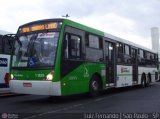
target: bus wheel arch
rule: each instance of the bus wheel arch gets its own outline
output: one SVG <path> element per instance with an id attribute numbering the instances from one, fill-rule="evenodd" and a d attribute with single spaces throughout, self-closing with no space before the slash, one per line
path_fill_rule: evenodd
<path id="1" fill-rule="evenodd" d="M 146 87 L 146 74 L 144 73 L 142 73 L 141 80 L 141 86 L 142 88 Z"/>
<path id="2" fill-rule="evenodd" d="M 101 76 L 97 73 L 94 73 L 92 76 L 91 80 L 90 78 L 89 87 L 89 92 L 90 96 L 94 97 L 97 96 L 102 89 L 102 80 Z"/>

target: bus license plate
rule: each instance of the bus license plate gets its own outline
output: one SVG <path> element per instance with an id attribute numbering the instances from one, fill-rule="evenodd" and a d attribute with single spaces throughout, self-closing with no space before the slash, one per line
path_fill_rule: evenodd
<path id="1" fill-rule="evenodd" d="M 32 84 L 30 83 L 23 83 L 23 87 L 32 87 Z"/>

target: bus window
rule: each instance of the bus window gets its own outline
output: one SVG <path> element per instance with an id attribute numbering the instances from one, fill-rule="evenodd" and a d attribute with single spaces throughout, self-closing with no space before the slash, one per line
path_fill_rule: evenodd
<path id="1" fill-rule="evenodd" d="M 122 43 L 117 43 L 116 47 L 117 45 L 117 50 L 118 54 L 124 53 L 123 52 L 123 47 Z"/>
<path id="2" fill-rule="evenodd" d="M 70 55 L 71 57 L 80 58 L 80 51 L 81 49 L 80 46 L 81 48 L 80 43 L 80 37 L 72 35 L 71 34 L 70 45 Z"/>
<path id="3" fill-rule="evenodd" d="M 146 61 L 147 66 L 148 65 L 152 65 L 151 58 L 151 54 L 148 52 L 147 51 L 145 55 Z"/>
<path id="4" fill-rule="evenodd" d="M 154 60 L 154 55 L 155 54 L 151 53 L 150 58 L 152 60 Z"/>
<path id="5" fill-rule="evenodd" d="M 140 58 L 144 58 L 144 55 L 143 50 L 139 50 L 139 54 Z"/>
<path id="6" fill-rule="evenodd" d="M 136 55 L 136 50 L 132 48 L 131 50 L 131 54 L 133 58 L 135 58 L 137 54 Z"/>
<path id="7" fill-rule="evenodd" d="M 88 34 L 89 37 L 86 38 L 86 41 L 89 42 L 85 45 L 89 44 L 89 46 L 86 46 L 86 59 L 90 61 L 97 62 L 101 62 L 103 59 L 103 49 L 101 48 L 103 48 L 102 44 L 103 40 L 97 36 L 91 35 Z"/>
<path id="8" fill-rule="evenodd" d="M 152 53 L 150 53 L 150 58 L 151 64 L 152 66 L 157 65 L 155 63 L 154 54 Z"/>
<path id="9" fill-rule="evenodd" d="M 109 43 L 109 61 L 111 61 L 113 56 L 112 55 L 114 54 L 112 53 L 114 49 L 113 44 Z"/>
<path id="10" fill-rule="evenodd" d="M 123 63 L 123 44 L 118 42 L 116 45 L 117 53 L 117 62 L 119 63 Z"/>
<path id="11" fill-rule="evenodd" d="M 126 55 L 130 55 L 130 49 L 128 45 L 125 45 L 125 53 Z"/>
<path id="12" fill-rule="evenodd" d="M 100 42 L 99 44 L 99 38 L 98 37 L 93 35 L 89 35 L 89 47 L 96 48 L 98 48 L 99 50 L 100 44 L 99 46 Z"/>
<path id="13" fill-rule="evenodd" d="M 105 55 L 105 59 L 108 60 L 109 56 L 108 58 L 109 54 L 109 43 L 107 42 L 105 42 L 105 48 L 106 54 Z"/>
<path id="14" fill-rule="evenodd" d="M 81 57 L 81 38 L 79 36 L 67 33 L 65 37 L 65 42 L 66 46 L 65 51 L 65 58 L 74 59 L 80 59 Z"/>
<path id="15" fill-rule="evenodd" d="M 159 63 L 158 61 L 159 59 L 158 60 L 158 55 L 156 54 L 154 54 L 154 65 L 157 66 L 155 65 L 159 66 L 158 62 Z"/>
<path id="16" fill-rule="evenodd" d="M 64 49 L 64 55 L 65 59 L 68 59 L 68 44 L 69 34 L 66 34 L 65 36 L 64 43 L 64 47 L 65 51 Z"/>
<path id="17" fill-rule="evenodd" d="M 147 57 L 147 52 L 144 50 L 139 49 L 139 65 L 146 66 L 148 64 Z"/>
<path id="18" fill-rule="evenodd" d="M 124 48 L 125 53 L 124 54 L 124 61 L 126 64 L 130 64 L 131 62 L 131 58 L 130 54 L 131 56 L 130 50 L 130 46 L 129 45 L 125 45 Z"/>
<path id="19" fill-rule="evenodd" d="M 146 59 L 149 60 L 150 60 L 150 53 L 148 52 L 146 52 Z"/>

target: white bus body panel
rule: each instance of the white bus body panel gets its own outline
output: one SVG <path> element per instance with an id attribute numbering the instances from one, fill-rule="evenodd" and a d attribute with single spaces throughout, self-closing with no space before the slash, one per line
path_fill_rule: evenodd
<path id="1" fill-rule="evenodd" d="M 0 54 L 0 84 L 5 84 L 5 80 L 4 80 L 6 73 L 9 73 L 10 63 L 10 55 L 6 55 Z M 0 88 L 1 88 L 1 87 L 0 86 Z"/>
<path id="2" fill-rule="evenodd" d="M 116 87 L 121 87 L 132 86 L 133 84 L 133 77 L 132 66 L 118 65 L 117 66 L 117 74 L 116 83 Z M 146 75 L 147 76 L 150 72 L 151 76 L 151 82 L 155 82 L 156 81 L 155 78 L 155 72 L 157 72 L 157 68 L 147 67 L 138 67 L 138 83 L 137 85 L 141 84 L 141 77 L 144 72 Z"/>
<path id="3" fill-rule="evenodd" d="M 15 93 L 26 94 L 44 95 L 48 95 L 59 96 L 61 95 L 61 84 L 60 82 L 44 81 L 36 81 L 20 80 L 10 80 L 9 84 L 11 91 L 11 92 Z M 32 84 L 28 86 L 24 86 L 24 84 Z"/>
<path id="4" fill-rule="evenodd" d="M 132 86 L 133 82 L 132 75 L 132 66 L 118 65 L 117 66 L 117 74 L 116 83 L 116 87 L 121 87 Z"/>
<path id="5" fill-rule="evenodd" d="M 157 72 L 157 68 L 147 67 L 138 67 L 138 75 L 139 73 L 138 78 L 138 84 L 141 84 L 141 77 L 144 72 L 146 75 L 147 76 L 150 72 L 151 76 L 151 81 L 153 82 L 157 81 L 155 79 L 155 72 Z"/>

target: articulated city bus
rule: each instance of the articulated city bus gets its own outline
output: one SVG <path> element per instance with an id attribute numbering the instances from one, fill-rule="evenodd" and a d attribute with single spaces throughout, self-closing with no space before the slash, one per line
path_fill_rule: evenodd
<path id="1" fill-rule="evenodd" d="M 10 62 L 12 48 L 14 41 L 15 40 L 13 38 L 14 34 L 9 34 L 5 35 L 4 36 L 5 32 L 1 33 L 0 31 L 1 36 L 0 34 L 0 92 L 2 89 L 6 89 L 5 90 L 9 88 L 8 81 L 9 76 Z"/>
<path id="2" fill-rule="evenodd" d="M 11 91 L 16 93 L 27 94 L 48 95 L 59 96 L 63 96 L 82 93 L 89 92 L 93 96 L 97 95 L 101 90 L 105 90 L 109 88 L 115 88 L 131 86 L 136 85 L 140 85 L 144 87 L 148 86 L 151 82 L 155 82 L 158 78 L 157 65 L 158 67 L 158 56 L 156 52 L 120 38 L 111 35 L 75 22 L 67 19 L 49 19 L 47 20 L 42 20 L 29 23 L 20 26 L 17 32 L 17 38 L 14 47 L 14 52 L 12 58 L 11 78 L 10 83 Z"/>

